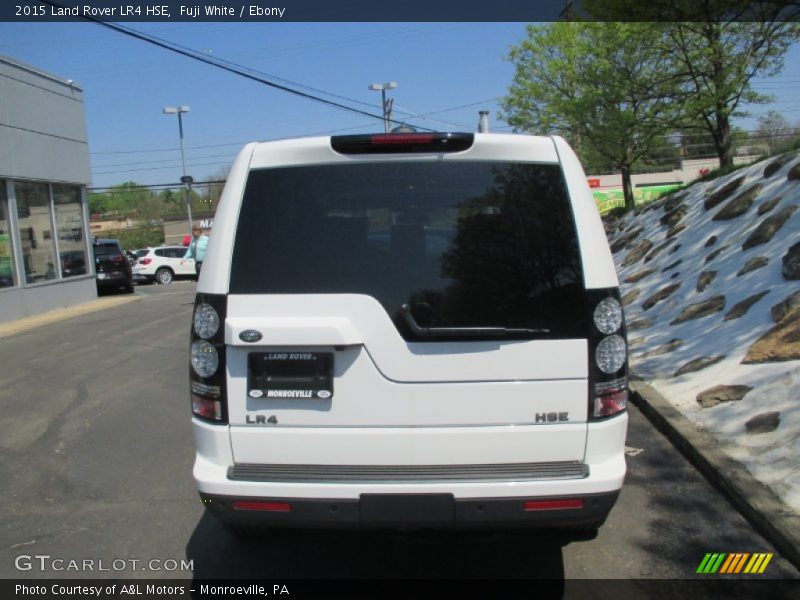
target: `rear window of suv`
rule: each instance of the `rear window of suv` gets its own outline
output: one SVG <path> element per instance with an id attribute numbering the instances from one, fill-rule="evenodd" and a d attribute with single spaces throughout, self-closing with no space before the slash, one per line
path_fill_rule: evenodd
<path id="1" fill-rule="evenodd" d="M 118 244 L 114 243 L 100 243 L 93 245 L 93 248 L 95 256 L 104 256 L 117 255 L 122 253 L 122 252 Z"/>
<path id="2" fill-rule="evenodd" d="M 584 337 L 585 329 L 582 271 L 573 216 L 560 166 L 543 164 L 451 161 L 397 162 L 336 164 L 255 170 L 249 174 L 239 217 L 231 267 L 230 294 L 367 294 L 379 300 L 405 339 L 419 339 L 400 312 L 405 303 L 420 327 L 500 327 L 539 330 L 515 334 L 510 337 Z"/>

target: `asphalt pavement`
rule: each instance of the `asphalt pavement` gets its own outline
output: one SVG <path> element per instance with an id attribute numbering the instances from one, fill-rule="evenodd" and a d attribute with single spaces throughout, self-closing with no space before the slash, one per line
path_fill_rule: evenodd
<path id="1" fill-rule="evenodd" d="M 698 577 L 696 569 L 707 552 L 776 552 L 632 405 L 627 446 L 629 473 L 619 501 L 596 539 L 569 543 L 538 532 L 490 533 L 285 532 L 265 539 L 240 540 L 205 513 L 192 482 L 193 447 L 188 398 L 188 339 L 195 283 L 177 282 L 170 285 L 138 287 L 140 300 L 43 325 L 0 339 L 0 502 L 4 508 L 0 529 L 0 578 L 89 577 L 326 579 L 331 578 L 527 579 L 544 577 L 568 580 L 606 578 L 671 580 Z M 798 571 L 777 553 L 761 578 L 799 578 Z M 67 570 L 68 560 L 93 560 L 93 569 Z M 180 561 L 191 561 L 193 569 L 181 569 Z M 49 559 L 19 558 L 48 555 Z"/>

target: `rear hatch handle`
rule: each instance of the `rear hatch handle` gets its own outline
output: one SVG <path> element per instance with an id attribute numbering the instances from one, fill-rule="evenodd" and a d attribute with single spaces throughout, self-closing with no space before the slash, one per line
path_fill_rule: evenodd
<path id="1" fill-rule="evenodd" d="M 522 333 L 543 334 L 549 333 L 550 329 L 505 328 L 507 327 L 422 327 L 417 323 L 412 314 L 409 304 L 403 304 L 400 308 L 400 312 L 408 325 L 415 334 L 421 336 L 450 336 L 454 337 L 465 336 L 486 336 L 488 337 L 509 335 Z"/>

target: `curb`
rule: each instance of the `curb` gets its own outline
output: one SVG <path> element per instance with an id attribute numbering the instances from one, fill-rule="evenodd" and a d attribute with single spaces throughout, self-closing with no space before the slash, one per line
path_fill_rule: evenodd
<path id="1" fill-rule="evenodd" d="M 141 300 L 142 296 L 136 295 L 128 295 L 123 297 L 101 298 L 69 307 L 57 309 L 31 316 L 18 319 L 4 323 L 0 323 L 0 339 L 46 325 L 70 318 L 100 311 L 136 301 Z"/>
<path id="2" fill-rule="evenodd" d="M 766 486 L 751 475 L 743 465 L 726 455 L 711 434 L 699 428 L 685 417 L 651 386 L 640 380 L 631 380 L 629 385 L 631 393 L 631 400 L 654 426 L 693 464 L 714 487 L 721 491 L 748 522 L 780 552 L 782 556 L 800 570 L 800 517 L 790 509 Z"/>

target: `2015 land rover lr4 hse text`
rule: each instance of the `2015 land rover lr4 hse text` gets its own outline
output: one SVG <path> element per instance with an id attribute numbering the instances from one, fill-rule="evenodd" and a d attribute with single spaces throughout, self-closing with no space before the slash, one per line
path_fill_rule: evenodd
<path id="1" fill-rule="evenodd" d="M 236 531 L 253 527 L 550 527 L 593 530 L 602 524 L 616 500 L 625 475 L 624 443 L 627 423 L 627 345 L 617 278 L 604 231 L 578 158 L 562 138 L 490 134 L 406 133 L 312 138 L 246 145 L 235 161 L 220 202 L 197 291 L 191 337 L 191 398 L 197 452 L 193 476 L 208 509 Z"/>

